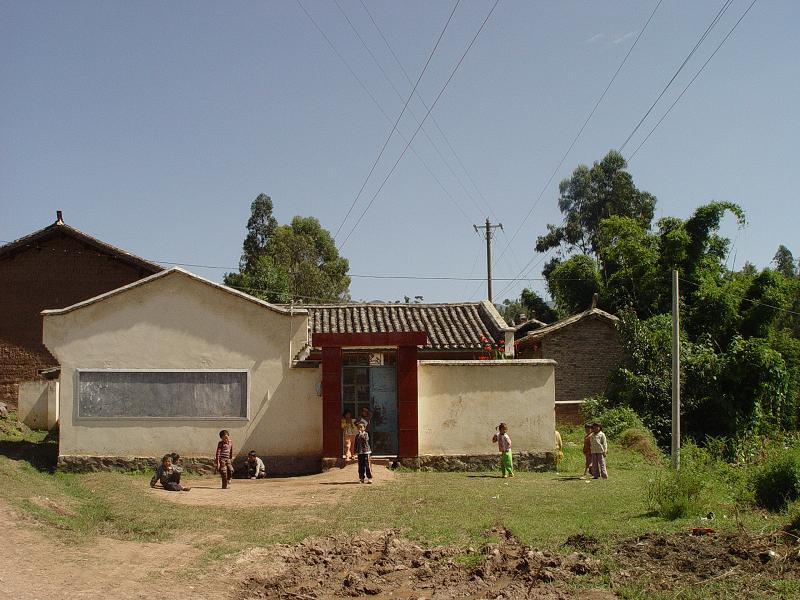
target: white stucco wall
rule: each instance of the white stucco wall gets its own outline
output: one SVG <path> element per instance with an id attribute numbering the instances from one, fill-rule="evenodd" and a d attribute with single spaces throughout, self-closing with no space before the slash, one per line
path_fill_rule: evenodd
<path id="1" fill-rule="evenodd" d="M 514 451 L 552 451 L 554 444 L 555 421 L 554 410 L 554 360 L 504 360 L 500 361 L 420 361 L 418 374 L 419 404 L 419 455 L 488 454 L 497 451 L 497 445 L 490 442 L 498 422 L 507 422 Z"/>
<path id="2" fill-rule="evenodd" d="M 59 382 L 54 380 L 38 380 L 19 383 L 18 410 L 18 419 L 31 428 L 39 430 L 51 430 L 57 425 L 59 416 L 58 412 Z"/>
<path id="3" fill-rule="evenodd" d="M 253 449 L 267 456 L 321 456 L 321 400 L 316 391 L 321 378 L 319 369 L 290 369 L 291 354 L 298 352 L 307 339 L 307 315 L 286 315 L 219 289 L 179 271 L 173 272 L 71 311 L 44 315 L 44 343 L 61 364 L 59 453 L 63 456 L 157 456 L 173 450 L 185 456 L 213 456 L 221 429 L 229 429 L 238 453 Z M 246 369 L 250 375 L 250 419 L 79 419 L 75 402 L 77 369 Z"/>

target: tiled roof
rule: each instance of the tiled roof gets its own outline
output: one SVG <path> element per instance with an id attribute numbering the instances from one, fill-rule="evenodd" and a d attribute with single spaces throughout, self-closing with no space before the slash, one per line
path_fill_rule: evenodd
<path id="1" fill-rule="evenodd" d="M 0 247 L 0 258 L 11 257 L 18 253 L 30 248 L 34 248 L 44 243 L 50 238 L 61 235 L 73 238 L 93 248 L 99 252 L 140 268 L 149 273 L 156 273 L 164 270 L 161 266 L 111 245 L 70 226 L 60 220 L 50 225 Z"/>
<path id="2" fill-rule="evenodd" d="M 518 340 L 517 344 L 524 348 L 528 343 L 546 336 L 558 330 L 576 323 L 586 318 L 595 318 L 607 321 L 610 325 L 614 325 L 620 320 L 616 316 L 597 308 L 592 308 L 583 312 L 572 315 L 550 325 L 534 330 Z"/>
<path id="3" fill-rule="evenodd" d="M 424 331 L 428 333 L 428 343 L 424 348 L 436 350 L 478 350 L 482 349 L 481 336 L 494 340 L 502 339 L 508 326 L 491 303 L 486 301 L 472 303 L 422 304 L 391 304 L 379 303 L 336 305 L 302 305 L 309 313 L 310 334 L 321 333 L 378 333 Z"/>

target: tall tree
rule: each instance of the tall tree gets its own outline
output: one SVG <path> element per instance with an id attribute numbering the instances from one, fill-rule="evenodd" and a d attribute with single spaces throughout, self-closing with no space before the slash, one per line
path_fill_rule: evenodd
<path id="1" fill-rule="evenodd" d="M 634 184 L 632 176 L 626 171 L 627 163 L 619 152 L 612 150 L 599 162 L 595 162 L 591 168 L 586 165 L 579 165 L 574 171 L 571 178 L 562 181 L 559 188 L 559 208 L 564 217 L 563 226 L 547 225 L 548 233 L 537 239 L 536 251 L 542 252 L 563 246 L 568 253 L 577 250 L 585 254 L 597 255 L 599 248 L 599 235 L 600 223 L 603 219 L 616 215 L 632 218 L 644 227 L 649 228 L 653 217 L 656 199 L 653 195 L 639 190 Z"/>
<path id="2" fill-rule="evenodd" d="M 794 257 L 787 247 L 781 244 L 773 258 L 773 261 L 776 265 L 776 270 L 786 277 L 790 279 L 798 275 L 798 271 L 796 270 Z"/>
<path id="3" fill-rule="evenodd" d="M 330 233 L 322 227 L 316 218 L 295 216 L 290 225 L 278 225 L 272 214 L 272 200 L 262 193 L 251 205 L 251 215 L 247 225 L 248 232 L 244 241 L 239 273 L 225 274 L 225 283 L 268 301 L 284 303 L 294 299 L 303 302 L 318 302 L 337 301 L 349 299 L 349 262 L 340 256 Z"/>

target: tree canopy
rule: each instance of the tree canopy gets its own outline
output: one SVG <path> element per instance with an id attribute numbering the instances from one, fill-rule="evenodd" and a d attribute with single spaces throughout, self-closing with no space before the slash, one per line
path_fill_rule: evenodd
<path id="1" fill-rule="evenodd" d="M 239 273 L 225 274 L 225 283 L 270 302 L 285 303 L 294 300 L 308 303 L 315 302 L 341 301 L 349 298 L 349 262 L 341 257 L 329 232 L 321 226 L 317 218 L 295 216 L 289 225 L 279 225 L 272 214 L 273 206 L 271 198 L 261 193 L 251 204 L 251 214 L 247 224 L 247 234 L 244 241 Z"/>

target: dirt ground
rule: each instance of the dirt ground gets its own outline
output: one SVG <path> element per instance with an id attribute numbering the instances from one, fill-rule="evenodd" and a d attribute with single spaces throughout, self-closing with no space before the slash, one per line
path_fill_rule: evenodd
<path id="1" fill-rule="evenodd" d="M 167 492 L 158 487 L 149 491 L 160 498 L 187 505 L 208 506 L 216 506 L 224 503 L 226 507 L 279 506 L 295 506 L 299 504 L 310 505 L 333 503 L 352 492 L 354 487 L 359 486 L 357 464 L 351 463 L 342 468 L 336 468 L 317 474 L 300 477 L 280 477 L 257 480 L 244 480 L 234 479 L 228 489 L 222 491 L 220 477 L 185 477 L 182 482 L 191 487 L 191 491 L 185 493 Z M 387 468 L 386 463 L 376 462 L 373 466 L 373 485 L 383 485 L 394 480 L 395 472 Z"/>
<path id="2" fill-rule="evenodd" d="M 41 530 L 42 526 L 13 512 L 6 504 L 0 503 L 0 529 L 3 533 L 3 549 L 0 555 L 0 597 L 18 600 L 68 599 L 73 600 L 117 599 L 128 600 L 152 597 L 161 593 L 175 572 L 198 557 L 199 551 L 189 543 L 177 541 L 161 543 L 147 543 L 102 539 L 84 545 L 70 546 L 51 541 Z M 181 584 L 185 596 L 195 598 L 219 598 L 220 588 L 212 581 L 197 586 Z"/>

